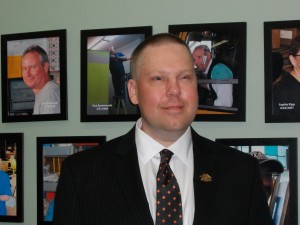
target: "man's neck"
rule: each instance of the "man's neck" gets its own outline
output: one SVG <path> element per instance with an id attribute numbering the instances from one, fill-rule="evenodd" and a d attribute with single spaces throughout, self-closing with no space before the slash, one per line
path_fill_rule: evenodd
<path id="1" fill-rule="evenodd" d="M 35 95 L 39 93 L 45 86 L 50 80 L 48 80 L 50 79 L 46 80 L 43 84 L 42 86 L 41 84 L 39 88 L 32 89 Z"/>
<path id="2" fill-rule="evenodd" d="M 186 129 L 184 130 L 170 131 L 166 131 L 158 130 L 154 131 L 146 129 L 147 130 L 143 129 L 143 126 L 140 128 L 148 135 L 158 142 L 159 143 L 167 148 L 168 147 L 174 143 L 185 133 Z"/>

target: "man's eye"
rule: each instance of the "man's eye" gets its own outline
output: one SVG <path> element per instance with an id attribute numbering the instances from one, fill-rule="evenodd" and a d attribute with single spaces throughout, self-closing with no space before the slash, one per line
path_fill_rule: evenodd
<path id="1" fill-rule="evenodd" d="M 156 81 L 162 80 L 162 77 L 158 76 L 156 76 L 152 79 Z"/>
<path id="2" fill-rule="evenodd" d="M 188 75 L 184 75 L 180 76 L 180 79 L 189 79 L 191 77 Z"/>

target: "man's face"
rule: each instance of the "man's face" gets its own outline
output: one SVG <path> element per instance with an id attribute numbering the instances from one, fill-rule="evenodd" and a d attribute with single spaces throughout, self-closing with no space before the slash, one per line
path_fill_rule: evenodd
<path id="1" fill-rule="evenodd" d="M 133 104 L 138 104 L 141 111 L 143 124 L 142 129 L 151 136 L 157 139 L 161 138 L 161 134 L 173 133 L 182 134 L 192 122 L 196 114 L 198 105 L 197 81 L 190 54 L 184 46 L 173 44 L 162 44 L 158 46 L 150 46 L 146 47 L 139 58 L 137 64 L 137 79 L 129 81 L 128 86 L 129 95 Z"/>
<path id="2" fill-rule="evenodd" d="M 115 54 L 115 50 L 114 47 L 110 47 L 110 52 L 111 54 Z"/>
<path id="3" fill-rule="evenodd" d="M 269 168 L 262 166 L 260 168 L 261 173 L 262 181 L 266 195 L 267 199 L 269 199 L 269 198 L 273 192 L 274 185 L 273 174 L 270 170 Z"/>
<path id="4" fill-rule="evenodd" d="M 22 76 L 25 83 L 28 87 L 32 89 L 36 93 L 47 83 L 49 78 L 48 75 L 49 63 L 46 63 L 42 64 L 40 55 L 36 52 L 30 52 L 23 56 L 22 61 Z"/>
<path id="5" fill-rule="evenodd" d="M 199 71 L 204 72 L 206 70 L 207 66 L 203 63 L 204 61 L 205 53 L 204 49 L 200 48 L 197 48 L 193 51 L 192 56 L 194 61 L 194 65 Z"/>
<path id="6" fill-rule="evenodd" d="M 300 74 L 300 56 L 297 55 L 300 55 L 300 51 L 298 51 L 296 55 L 298 56 L 294 56 L 290 55 L 289 58 L 293 66 L 295 71 L 299 74 Z"/>

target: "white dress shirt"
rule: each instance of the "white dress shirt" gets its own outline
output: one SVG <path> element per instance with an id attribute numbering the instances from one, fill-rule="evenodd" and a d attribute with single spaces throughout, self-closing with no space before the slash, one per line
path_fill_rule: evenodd
<path id="1" fill-rule="evenodd" d="M 212 86 L 217 95 L 217 99 L 214 102 L 214 106 L 221 106 L 228 107 L 232 107 L 233 101 L 233 84 L 212 84 Z"/>
<path id="2" fill-rule="evenodd" d="M 160 162 L 160 156 L 159 152 L 164 149 L 168 149 L 174 153 L 170 162 L 170 166 L 176 177 L 181 192 L 183 216 L 183 225 L 192 225 L 193 223 L 195 207 L 194 193 L 193 178 L 194 171 L 193 152 L 193 147 L 190 126 L 187 130 L 177 141 L 170 146 L 163 146 L 147 134 L 141 130 L 142 120 L 140 119 L 136 122 L 135 134 L 139 165 L 143 183 L 151 214 L 154 222 L 156 219 L 156 178 L 158 169 Z"/>

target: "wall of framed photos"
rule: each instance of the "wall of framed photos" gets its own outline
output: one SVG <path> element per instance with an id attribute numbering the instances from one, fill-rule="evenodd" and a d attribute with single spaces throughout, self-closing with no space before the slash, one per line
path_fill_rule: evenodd
<path id="1" fill-rule="evenodd" d="M 194 122 L 193 126 L 198 133 L 213 140 L 217 138 L 268 138 L 297 137 L 299 147 L 299 136 L 300 132 L 299 123 L 265 123 L 264 56 L 264 22 L 271 21 L 299 20 L 299 0 L 293 0 L 282 1 L 276 0 L 265 0 L 262 4 L 259 0 L 248 1 L 242 0 L 214 1 L 196 1 L 192 0 L 180 1 L 166 1 L 112 0 L 108 1 L 90 0 L 85 1 L 75 0 L 53 1 L 29 0 L 23 1 L 1 0 L 0 7 L 0 35 L 9 34 L 41 31 L 66 29 L 67 35 L 66 41 L 67 69 L 67 93 L 68 119 L 59 121 L 40 121 L 0 123 L 0 133 L 24 133 L 24 151 L 23 156 L 24 164 L 24 222 L 20 223 L 26 225 L 37 225 L 37 189 L 37 137 L 70 136 L 106 136 L 108 140 L 125 133 L 134 125 L 134 121 L 104 122 L 80 122 L 80 112 L 81 108 L 80 95 L 80 66 L 81 62 L 80 35 L 81 30 L 115 28 L 142 26 L 153 26 L 153 33 L 168 32 L 168 25 L 237 22 L 246 22 L 247 26 L 246 43 L 246 121 L 241 122 L 199 121 Z M 3 225 L 12 224 L 3 221 Z"/>

